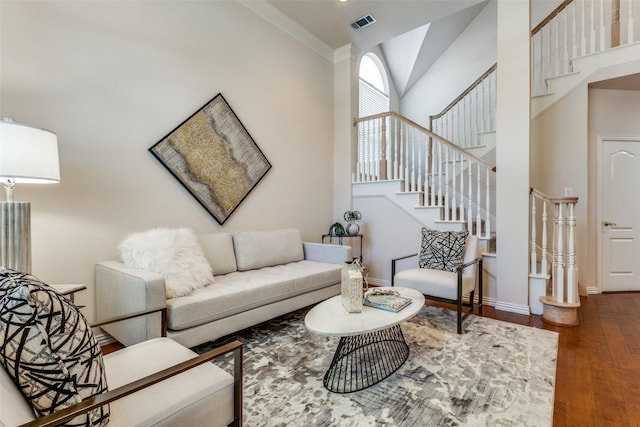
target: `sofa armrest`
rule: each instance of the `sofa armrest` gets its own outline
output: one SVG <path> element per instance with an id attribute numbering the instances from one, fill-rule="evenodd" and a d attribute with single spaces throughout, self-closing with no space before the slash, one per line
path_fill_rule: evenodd
<path id="1" fill-rule="evenodd" d="M 142 311 L 165 307 L 166 295 L 164 277 L 159 274 L 140 269 L 128 267 L 119 261 L 105 261 L 97 264 L 95 268 L 96 309 L 98 321 Z M 141 318 L 123 321 L 117 324 L 101 327 L 121 343 L 127 346 L 160 336 L 161 315 L 157 313 Z"/>
<path id="2" fill-rule="evenodd" d="M 243 351 L 242 342 L 234 341 L 186 361 L 170 367 L 125 385 L 96 396 L 86 399 L 77 404 L 22 425 L 21 427 L 53 427 L 69 421 L 78 416 L 153 385 L 222 356 L 232 352 L 234 357 L 234 420 L 231 426 L 242 426 L 242 403 Z"/>
<path id="3" fill-rule="evenodd" d="M 391 274 L 391 286 L 394 286 L 395 282 L 395 277 L 398 261 L 418 256 L 418 253 L 414 253 L 416 254 L 407 255 L 400 257 L 392 259 Z"/>
<path id="4" fill-rule="evenodd" d="M 303 242 L 304 254 L 306 260 L 329 263 L 340 264 L 352 260 L 352 250 L 351 246 Z"/>
<path id="5" fill-rule="evenodd" d="M 155 308 L 157 309 L 146 310 L 134 313 L 123 315 L 93 323 L 90 325 L 92 328 L 97 327 L 101 327 L 115 323 L 155 313 L 161 313 L 161 328 L 160 333 L 163 338 L 167 336 L 167 307 Z"/>

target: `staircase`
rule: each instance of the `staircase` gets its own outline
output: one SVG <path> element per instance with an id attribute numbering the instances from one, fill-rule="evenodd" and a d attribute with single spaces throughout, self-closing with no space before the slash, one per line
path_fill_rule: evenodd
<path id="1" fill-rule="evenodd" d="M 490 157 L 495 154 L 495 138 L 484 136 L 485 142 L 477 145 L 471 150 L 462 149 L 458 145 L 396 113 L 390 112 L 356 119 L 354 123 L 359 129 L 359 153 L 371 153 L 366 158 L 359 158 L 353 180 L 353 196 L 357 197 L 383 195 L 426 227 L 452 231 L 465 229 L 478 236 L 484 243 L 485 251 L 494 236 L 491 231 L 495 226 L 495 201 L 493 197 L 495 190 L 495 166 L 470 151 L 476 150 L 478 155 Z M 493 143 L 489 148 L 485 143 Z"/>
<path id="2" fill-rule="evenodd" d="M 532 80 L 532 96 L 531 112 L 533 117 L 543 112 L 556 102 L 564 97 L 579 84 L 596 73 L 604 71 L 604 68 L 630 64 L 630 59 L 640 58 L 640 43 L 637 42 L 639 29 L 634 16 L 640 9 L 640 0 L 565 0 L 537 26 L 532 30 L 531 46 Z M 637 67 L 630 67 L 629 74 L 637 72 Z"/>
<path id="3" fill-rule="evenodd" d="M 493 262 L 485 262 L 486 275 L 492 276 L 495 263 L 496 224 L 495 213 L 495 94 L 497 65 L 493 65 L 440 113 L 429 118 L 429 130 L 394 112 L 355 119 L 354 123 L 358 128 L 359 155 L 353 177 L 352 189 L 354 198 L 380 196 L 386 198 L 423 226 L 443 230 L 468 230 L 482 240 L 485 256 L 494 257 Z M 637 30 L 632 12 L 640 9 L 640 0 L 566 0 L 532 31 L 532 118 L 541 113 L 594 75 L 605 75 L 608 66 L 629 66 L 630 73 L 638 72 L 638 61 L 633 62 L 628 58 L 640 58 L 640 43 L 635 42 Z M 574 197 L 551 197 L 533 188 L 530 197 L 530 243 L 529 310 L 554 323 L 569 324 L 576 322 L 579 303 L 575 239 L 575 209 L 578 199 Z M 612 20 L 611 28 L 622 28 L 621 34 L 609 33 L 605 20 Z M 485 277 L 487 284 L 496 277 Z"/>
<path id="4" fill-rule="evenodd" d="M 384 197 L 425 227 L 447 231 L 467 230 L 480 238 L 485 264 L 485 281 L 490 287 L 495 261 L 496 231 L 494 196 L 496 167 L 486 159 L 495 159 L 495 132 L 484 132 L 478 136 L 476 146 L 465 149 L 396 113 L 390 112 L 353 120 L 359 131 L 359 144 L 365 144 L 357 152 L 369 154 L 359 157 L 352 184 L 353 198 Z M 565 304 L 577 308 L 577 264 L 575 254 L 575 197 L 552 198 L 537 190 L 531 190 L 530 261 L 530 312 L 541 315 L 546 304 L 557 310 Z M 565 313 L 554 317 L 557 323 L 567 323 Z"/>

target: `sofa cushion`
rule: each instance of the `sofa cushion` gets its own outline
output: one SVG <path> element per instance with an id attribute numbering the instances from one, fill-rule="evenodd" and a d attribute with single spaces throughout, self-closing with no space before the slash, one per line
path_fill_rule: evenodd
<path id="1" fill-rule="evenodd" d="M 454 300 L 457 299 L 457 273 L 442 270 L 432 269 L 428 270 L 423 268 L 414 268 L 404 270 L 396 274 L 394 281 L 396 286 L 414 289 L 425 295 L 432 296 Z M 475 276 L 463 276 L 462 281 L 463 296 L 473 290 L 475 283 Z"/>
<path id="2" fill-rule="evenodd" d="M 231 375 L 212 363 L 206 363 L 111 403 L 112 413 L 108 427 L 152 426 L 226 426 L 233 420 L 234 380 Z M 103 356 L 108 378 L 111 389 L 116 388 L 198 356 L 196 353 L 168 338 L 154 338 Z"/>
<path id="3" fill-rule="evenodd" d="M 201 288 L 213 282 L 214 280 L 211 267 L 206 259 L 195 234 L 191 230 L 184 228 L 174 229 L 158 228 L 143 232 L 133 233 L 118 245 L 120 257 L 123 263 L 130 267 L 140 268 L 160 274 L 165 277 L 166 298 L 173 298 L 190 294 L 195 289 Z"/>
<path id="4" fill-rule="evenodd" d="M 303 260 L 303 261 L 242 272 L 236 272 L 221 276 L 216 276 L 216 283 L 203 289 L 198 290 L 188 296 L 167 301 L 169 328 L 175 330 L 183 329 L 203 324 L 285 299 L 340 283 L 342 265 Z"/>
<path id="5" fill-rule="evenodd" d="M 264 267 L 284 264 L 297 261 L 304 259 L 304 254 L 300 230 L 291 228 L 287 229 L 264 231 L 236 232 L 233 237 L 237 265 L 239 271 L 244 271 L 256 269 Z"/>
<path id="6" fill-rule="evenodd" d="M 98 344 L 87 321 L 74 304 L 47 285 L 28 275 L 7 270 L 0 274 L 3 285 L 10 289 L 0 301 L 0 362 L 38 414 L 45 415 L 76 404 L 85 399 L 108 391 L 102 357 Z M 109 406 L 105 406 L 75 418 L 64 426 L 103 426 L 109 422 Z"/>
<path id="7" fill-rule="evenodd" d="M 197 236 L 205 256 L 211 267 L 214 275 L 220 275 L 227 274 L 231 272 L 237 271 L 237 267 L 233 243 L 233 238 L 231 233 L 219 232 L 221 233 L 209 233 Z"/>

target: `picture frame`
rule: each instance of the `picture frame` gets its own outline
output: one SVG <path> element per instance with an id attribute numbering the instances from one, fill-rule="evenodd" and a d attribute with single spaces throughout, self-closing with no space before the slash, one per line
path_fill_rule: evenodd
<path id="1" fill-rule="evenodd" d="M 148 150 L 210 214 L 222 226 L 272 167 L 270 163 L 220 92 Z"/>

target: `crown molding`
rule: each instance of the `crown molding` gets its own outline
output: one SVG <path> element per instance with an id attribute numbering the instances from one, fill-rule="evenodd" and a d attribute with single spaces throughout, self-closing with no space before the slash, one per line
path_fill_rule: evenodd
<path id="1" fill-rule="evenodd" d="M 324 58 L 333 63 L 334 61 L 334 50 L 306 29 L 283 13 L 269 2 L 265 0 L 238 0 L 239 3 L 251 10 L 296 40 L 317 53 Z"/>
<path id="2" fill-rule="evenodd" d="M 334 64 L 346 60 L 353 60 L 353 61 L 357 60 L 358 50 L 353 44 L 349 43 L 350 44 L 345 45 L 334 50 L 333 55 L 333 60 Z"/>

